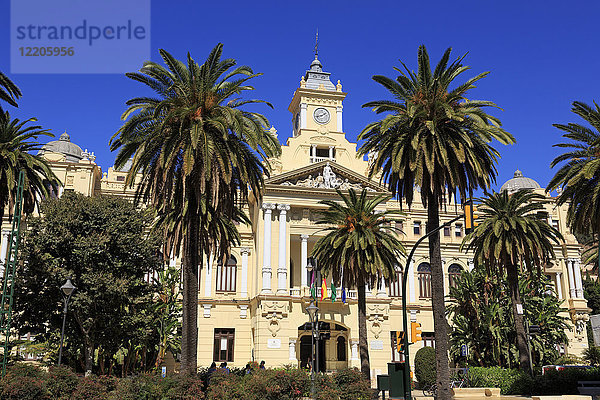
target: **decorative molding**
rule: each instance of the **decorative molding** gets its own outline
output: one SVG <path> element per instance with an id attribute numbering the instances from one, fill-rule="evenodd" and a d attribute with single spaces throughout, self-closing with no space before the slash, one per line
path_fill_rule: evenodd
<path id="1" fill-rule="evenodd" d="M 203 304 L 204 314 L 203 313 L 204 318 L 210 318 L 211 316 L 211 312 L 212 304 Z"/>
<path id="2" fill-rule="evenodd" d="M 276 205 L 273 203 L 263 203 L 262 205 L 262 209 L 266 211 L 264 212 L 270 212 L 276 208 Z"/>
<path id="3" fill-rule="evenodd" d="M 246 319 L 247 317 L 248 305 L 239 305 L 240 311 L 240 318 L 242 319 Z"/>

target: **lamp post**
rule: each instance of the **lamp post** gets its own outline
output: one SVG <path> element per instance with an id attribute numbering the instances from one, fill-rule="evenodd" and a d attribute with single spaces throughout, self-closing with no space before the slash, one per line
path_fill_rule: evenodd
<path id="1" fill-rule="evenodd" d="M 319 342 L 320 338 L 319 333 L 319 316 L 317 312 L 315 315 L 314 321 L 312 321 L 313 331 L 312 330 L 314 343 L 313 348 L 313 371 L 320 372 L 319 353 Z M 317 262 L 314 257 L 309 257 L 307 261 L 307 270 L 315 273 L 315 286 L 314 291 L 311 295 L 317 311 L 318 311 L 318 293 L 317 286 L 320 282 L 321 277 Z"/>
<path id="2" fill-rule="evenodd" d="M 309 315 L 310 323 L 311 321 L 311 328 L 312 342 L 311 340 L 312 348 L 312 356 L 311 377 L 311 394 L 312 398 L 315 398 L 315 342 L 318 335 L 318 308 L 312 300 L 309 305 L 306 309 L 306 311 Z M 317 322 L 317 324 L 314 323 Z"/>
<path id="3" fill-rule="evenodd" d="M 69 277 L 65 283 L 60 287 L 63 293 L 64 304 L 63 313 L 63 320 L 61 334 L 59 352 L 58 361 L 58 365 L 61 366 L 62 356 L 62 352 L 66 319 L 68 307 L 68 303 L 73 292 L 76 288 L 72 283 Z"/>

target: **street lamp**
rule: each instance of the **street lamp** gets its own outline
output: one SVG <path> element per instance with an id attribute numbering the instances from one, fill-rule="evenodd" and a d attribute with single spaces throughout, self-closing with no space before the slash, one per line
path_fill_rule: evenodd
<path id="1" fill-rule="evenodd" d="M 63 346 L 64 334 L 66 319 L 68 307 L 68 303 L 73 292 L 76 288 L 72 283 L 69 276 L 67 280 L 60 288 L 63 293 L 64 304 L 63 315 L 63 320 L 61 334 L 59 351 L 58 364 L 60 367 L 62 359 L 62 350 Z"/>
<path id="2" fill-rule="evenodd" d="M 311 342 L 312 346 L 312 357 L 311 364 L 312 362 L 311 371 L 311 395 L 314 399 L 315 395 L 315 340 L 318 336 L 318 314 L 319 308 L 315 304 L 315 303 L 312 299 L 308 307 L 306 307 L 306 312 L 308 313 L 311 324 L 311 330 L 312 338 Z"/>

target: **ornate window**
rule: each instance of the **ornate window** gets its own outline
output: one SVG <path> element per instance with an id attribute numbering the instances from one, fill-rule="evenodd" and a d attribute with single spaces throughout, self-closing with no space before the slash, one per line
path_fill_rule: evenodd
<path id="1" fill-rule="evenodd" d="M 236 292 L 237 261 L 235 257 L 231 256 L 228 260 L 226 266 L 221 263 L 217 264 L 216 289 L 217 292 Z"/>
<path id="2" fill-rule="evenodd" d="M 218 362 L 233 362 L 234 345 L 235 329 L 222 329 L 216 328 L 214 331 L 214 346 L 213 361 Z"/>
<path id="3" fill-rule="evenodd" d="M 458 285 L 458 281 L 463 270 L 462 266 L 458 264 L 454 263 L 449 266 L 448 271 L 449 286 L 452 287 L 456 288 Z"/>
<path id="4" fill-rule="evenodd" d="M 419 284 L 419 288 L 420 298 L 432 298 L 431 279 L 431 268 L 429 263 L 423 262 L 417 268 Z"/>
<path id="5" fill-rule="evenodd" d="M 415 221 L 413 225 L 413 229 L 414 235 L 420 235 L 421 233 L 421 222 L 419 221 Z"/>
<path id="6" fill-rule="evenodd" d="M 431 347 L 435 348 L 435 336 L 434 332 L 423 332 L 421 335 L 424 347 Z"/>

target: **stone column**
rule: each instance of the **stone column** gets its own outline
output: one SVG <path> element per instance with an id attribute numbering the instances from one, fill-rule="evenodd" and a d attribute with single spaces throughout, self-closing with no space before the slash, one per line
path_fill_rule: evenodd
<path id="1" fill-rule="evenodd" d="M 211 297 L 212 275 L 214 257 L 211 253 L 210 257 L 207 257 L 207 261 L 205 271 L 205 297 Z"/>
<path id="2" fill-rule="evenodd" d="M 307 269 L 307 265 L 308 251 L 307 241 L 310 235 L 304 234 L 300 234 L 301 242 L 301 283 L 302 287 L 308 287 Z"/>
<path id="3" fill-rule="evenodd" d="M 296 350 L 296 345 L 297 339 L 293 338 L 295 339 L 290 338 L 289 341 L 289 360 L 292 361 L 297 361 Z"/>
<path id="4" fill-rule="evenodd" d="M 342 106 L 337 106 L 336 108 L 337 122 L 337 126 L 338 132 L 343 132 L 342 117 Z"/>
<path id="5" fill-rule="evenodd" d="M 335 146 L 329 146 L 329 159 L 332 160 L 334 159 L 334 152 Z"/>
<path id="6" fill-rule="evenodd" d="M 301 103 L 300 106 L 300 127 L 301 129 L 305 129 L 307 126 L 307 104 L 305 103 Z"/>
<path id="7" fill-rule="evenodd" d="M 271 278 L 272 274 L 271 267 L 271 217 L 272 211 L 275 207 L 275 204 L 271 203 L 263 203 L 262 207 L 264 211 L 264 220 L 263 255 L 262 278 L 262 289 L 261 293 L 271 293 Z"/>
<path id="8" fill-rule="evenodd" d="M 280 204 L 276 207 L 280 211 L 279 220 L 279 240 L 278 267 L 277 271 L 278 279 L 278 285 L 277 294 L 288 294 L 287 283 L 287 264 L 286 255 L 287 237 L 286 233 L 287 221 L 287 212 L 290 208 L 290 204 Z"/>
<path id="9" fill-rule="evenodd" d="M 410 264 L 409 268 L 407 268 L 408 277 L 409 291 L 409 300 L 412 304 L 416 302 L 416 297 L 415 276 L 415 272 L 414 267 L 415 269 L 415 264 L 414 260 L 411 260 L 411 264 Z"/>
<path id="10" fill-rule="evenodd" d="M 582 281 L 580 263 L 579 259 L 574 259 L 573 262 L 573 269 L 575 277 L 576 289 L 576 297 L 579 298 L 583 299 L 584 297 L 583 292 L 584 294 L 582 283 Z"/>
<path id="11" fill-rule="evenodd" d="M 556 288 L 558 299 L 561 300 L 563 299 L 562 286 L 562 274 L 561 272 L 557 272 L 556 275 Z"/>
<path id="12" fill-rule="evenodd" d="M 316 148 L 317 148 L 316 144 L 312 144 L 311 147 L 311 162 L 316 162 Z"/>
<path id="13" fill-rule="evenodd" d="M 377 297 L 388 297 L 386 289 L 384 277 L 383 279 L 383 276 L 380 280 L 380 284 L 377 293 Z"/>
<path id="14" fill-rule="evenodd" d="M 573 271 L 571 259 L 566 259 L 565 261 L 567 268 L 568 275 L 569 281 L 569 293 L 571 298 L 576 298 L 576 290 L 575 279 Z"/>
<path id="15" fill-rule="evenodd" d="M 242 248 L 241 251 L 242 260 L 241 277 L 241 289 L 240 293 L 241 297 L 246 298 L 248 297 L 248 260 L 250 249 L 248 248 Z"/>

